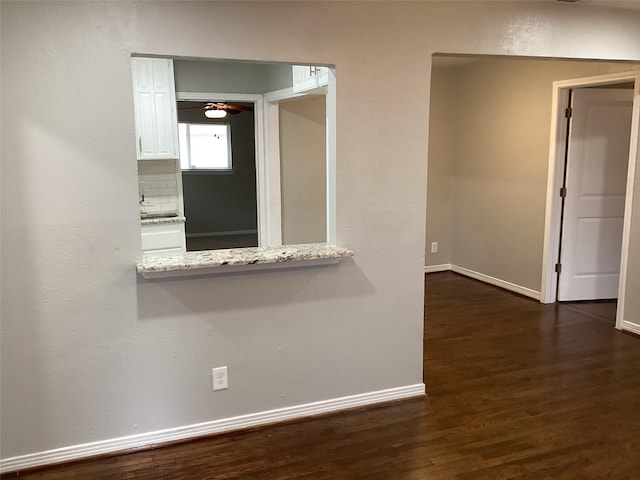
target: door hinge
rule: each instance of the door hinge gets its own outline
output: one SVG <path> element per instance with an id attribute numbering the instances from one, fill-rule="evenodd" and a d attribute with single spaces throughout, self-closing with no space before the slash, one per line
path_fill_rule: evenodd
<path id="1" fill-rule="evenodd" d="M 560 192 L 560 197 L 565 198 L 566 198 L 567 194 L 567 188 L 565 187 L 561 187 Z"/>
<path id="2" fill-rule="evenodd" d="M 556 265 L 555 263 L 555 272 L 557 273 L 561 273 L 562 268 L 562 264 L 561 263 L 557 263 Z"/>
<path id="3" fill-rule="evenodd" d="M 565 118 L 571 118 L 572 116 L 572 109 L 571 107 L 567 107 L 565 110 Z"/>

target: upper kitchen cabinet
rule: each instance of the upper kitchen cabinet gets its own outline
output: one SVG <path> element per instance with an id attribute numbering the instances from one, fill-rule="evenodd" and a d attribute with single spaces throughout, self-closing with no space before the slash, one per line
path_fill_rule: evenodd
<path id="1" fill-rule="evenodd" d="M 311 90 L 327 85 L 329 77 L 329 68 L 320 66 L 298 65 L 293 65 L 292 69 L 293 77 L 293 92 L 299 92 Z"/>
<path id="2" fill-rule="evenodd" d="M 178 139 L 178 124 L 177 120 L 173 63 L 172 59 L 137 57 L 132 57 L 132 68 L 134 96 L 137 160 L 174 159 L 179 158 Z"/>

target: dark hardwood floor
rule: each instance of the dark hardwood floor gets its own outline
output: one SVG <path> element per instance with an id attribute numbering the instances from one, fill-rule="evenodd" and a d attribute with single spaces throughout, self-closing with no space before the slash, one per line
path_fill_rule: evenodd
<path id="1" fill-rule="evenodd" d="M 426 276 L 424 371 L 429 397 L 400 402 L 242 432 L 216 436 L 162 448 L 62 465 L 21 473 L 21 479 L 271 479 L 461 479 L 640 479 L 640 338 L 613 329 L 615 302 L 590 302 L 544 306 L 536 302 L 451 273 L 439 273 Z"/>

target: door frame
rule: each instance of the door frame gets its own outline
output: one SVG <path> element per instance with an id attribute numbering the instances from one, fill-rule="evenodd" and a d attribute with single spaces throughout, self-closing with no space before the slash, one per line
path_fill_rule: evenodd
<path id="1" fill-rule="evenodd" d="M 264 135 L 265 127 L 263 95 L 257 94 L 219 93 L 205 92 L 176 92 L 176 101 L 226 102 L 225 101 L 254 103 L 254 131 L 257 201 L 257 210 L 258 246 L 265 246 L 269 245 L 271 227 L 269 205 L 268 167 L 265 152 L 265 142 Z"/>
<path id="2" fill-rule="evenodd" d="M 263 99 L 263 108 L 266 122 L 265 141 L 265 153 L 269 167 L 268 171 L 269 199 L 270 236 L 268 245 L 282 245 L 282 209 L 281 184 L 280 124 L 279 102 L 307 96 L 307 92 L 295 92 L 291 86 L 283 89 L 265 93 Z"/>
<path id="3" fill-rule="evenodd" d="M 335 68 L 328 67 L 328 85 L 309 91 L 295 92 L 292 87 L 265 93 L 263 106 L 266 129 L 265 134 L 265 147 L 266 163 L 269 168 L 268 173 L 268 183 L 270 190 L 270 199 L 269 215 L 271 228 L 270 239 L 273 245 L 281 245 L 281 200 L 279 112 L 279 102 L 314 95 L 324 95 L 326 108 L 326 230 L 327 234 L 326 241 L 329 245 L 336 245 L 336 230 L 337 226 L 336 217 L 337 208 L 336 197 L 336 94 L 336 77 Z"/>
<path id="4" fill-rule="evenodd" d="M 565 118 L 564 111 L 568 104 L 569 90 L 577 88 L 618 84 L 633 81 L 634 87 L 630 143 L 624 218 L 618 301 L 616 317 L 616 329 L 628 328 L 624 321 L 624 302 L 625 296 L 634 182 L 636 165 L 638 161 L 638 138 L 640 131 L 640 71 L 625 72 L 553 82 L 552 108 L 545 219 L 541 293 L 541 303 L 552 303 L 556 302 L 557 277 L 555 266 L 558 260 L 559 243 L 560 241 L 562 204 L 560 192 L 563 182 L 564 161 L 566 150 L 566 132 L 568 119 Z"/>

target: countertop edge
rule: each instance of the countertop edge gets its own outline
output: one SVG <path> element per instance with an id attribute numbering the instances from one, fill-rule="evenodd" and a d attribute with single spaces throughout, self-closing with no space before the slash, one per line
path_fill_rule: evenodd
<path id="1" fill-rule="evenodd" d="M 259 247 L 187 252 L 176 254 L 145 254 L 141 260 L 136 265 L 138 274 L 147 279 L 153 278 L 187 276 L 258 270 L 269 268 L 277 268 L 300 267 L 331 264 L 340 262 L 343 258 L 353 256 L 354 252 L 348 248 L 334 246 L 322 243 L 311 244 L 291 245 L 272 247 Z"/>

